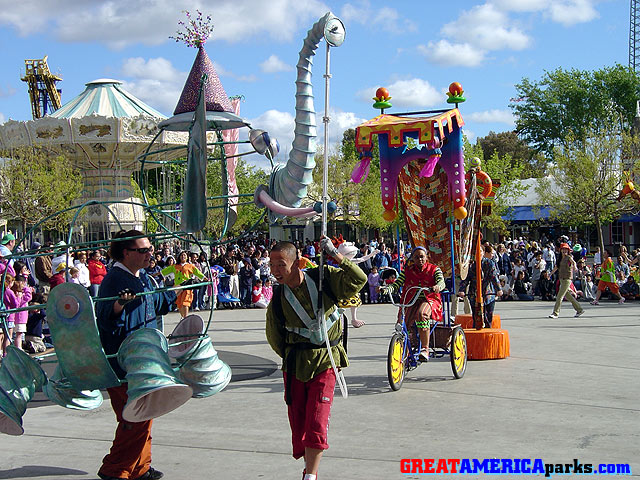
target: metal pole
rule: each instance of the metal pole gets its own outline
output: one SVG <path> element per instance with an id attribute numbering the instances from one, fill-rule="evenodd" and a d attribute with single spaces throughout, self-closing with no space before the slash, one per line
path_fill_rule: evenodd
<path id="1" fill-rule="evenodd" d="M 330 45 L 326 42 L 326 52 L 325 85 L 324 114 L 323 118 L 324 130 L 323 174 L 322 185 L 322 213 L 321 236 L 327 236 L 327 216 L 328 194 L 328 147 L 329 143 L 328 136 L 328 131 L 330 119 L 329 116 L 329 84 L 331 76 L 330 71 Z M 322 288 L 324 276 L 324 253 L 321 252 L 319 264 L 319 308 L 321 313 L 323 311 L 322 300 Z M 320 321 L 320 316 L 317 320 Z"/>

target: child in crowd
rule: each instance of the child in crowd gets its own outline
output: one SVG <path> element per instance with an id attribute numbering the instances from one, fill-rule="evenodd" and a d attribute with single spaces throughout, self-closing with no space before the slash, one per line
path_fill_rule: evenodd
<path id="1" fill-rule="evenodd" d="M 370 303 L 378 303 L 378 290 L 379 286 L 380 278 L 377 267 L 372 266 L 371 271 L 368 276 L 368 282 L 370 297 Z"/>
<path id="2" fill-rule="evenodd" d="M 4 304 L 7 309 L 17 308 L 19 303 L 17 296 L 12 288 L 14 283 L 15 277 L 7 272 L 5 279 Z M 15 325 L 15 313 L 10 313 L 6 319 L 8 334 L 4 336 L 2 346 L 3 356 L 6 356 L 7 352 L 7 348 L 12 342 Z"/>
<path id="3" fill-rule="evenodd" d="M 263 286 L 261 280 L 257 280 L 253 288 L 252 293 L 252 303 L 254 307 L 261 308 L 267 308 L 269 303 L 270 302 L 266 301 L 263 295 Z"/>
<path id="4" fill-rule="evenodd" d="M 30 353 L 40 353 L 45 351 L 46 347 L 43 341 L 43 337 L 42 333 L 44 320 L 46 319 L 46 314 L 44 310 L 39 309 L 29 310 L 25 339 L 25 350 Z M 33 295 L 30 305 L 40 305 L 46 303 L 44 296 L 40 292 Z"/>
<path id="5" fill-rule="evenodd" d="M 265 278 L 262 289 L 262 296 L 267 303 L 267 304 L 271 301 L 273 294 L 272 280 L 269 276 L 266 280 Z"/>
<path id="6" fill-rule="evenodd" d="M 33 292 L 32 288 L 28 286 L 26 277 L 22 275 L 16 275 L 12 288 L 18 300 L 17 308 L 21 308 L 26 307 L 31 300 Z M 28 316 L 28 311 L 15 312 L 15 331 L 14 346 L 22 350 L 24 335 L 26 333 Z"/>
<path id="7" fill-rule="evenodd" d="M 80 277 L 80 271 L 79 269 L 75 267 L 70 267 L 69 272 L 71 277 L 71 281 L 72 283 L 81 284 Z"/>
<path id="8" fill-rule="evenodd" d="M 555 301 L 555 287 L 553 282 L 549 276 L 549 271 L 546 270 L 541 273 L 539 284 L 539 289 L 541 300 L 550 301 Z"/>
<path id="9" fill-rule="evenodd" d="M 513 291 L 511 285 L 509 284 L 507 275 L 499 275 L 500 288 L 503 292 L 502 298 L 500 297 L 502 301 L 506 301 L 513 300 Z"/>
<path id="10" fill-rule="evenodd" d="M 596 290 L 597 292 L 597 287 L 594 283 L 591 274 L 586 274 L 585 277 L 583 289 L 584 299 L 586 301 L 591 301 L 595 300 Z"/>
<path id="11" fill-rule="evenodd" d="M 52 289 L 56 286 L 62 283 L 65 283 L 66 281 L 65 277 L 66 263 L 62 262 L 57 265 L 54 274 L 50 278 L 50 288 Z"/>

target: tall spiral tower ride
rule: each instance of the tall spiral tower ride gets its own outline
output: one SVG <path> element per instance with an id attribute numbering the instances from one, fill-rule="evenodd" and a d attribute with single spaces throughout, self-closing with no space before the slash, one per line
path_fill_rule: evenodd
<path id="1" fill-rule="evenodd" d="M 630 0 L 630 19 L 629 42 L 629 66 L 636 72 L 640 72 L 640 8 L 638 0 Z"/>

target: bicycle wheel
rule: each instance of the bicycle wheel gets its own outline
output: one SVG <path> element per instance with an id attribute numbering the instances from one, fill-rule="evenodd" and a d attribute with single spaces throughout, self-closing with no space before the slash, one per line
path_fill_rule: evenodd
<path id="1" fill-rule="evenodd" d="M 466 338 L 463 329 L 458 327 L 453 329 L 452 334 L 450 350 L 450 357 L 452 370 L 455 378 L 459 379 L 463 377 L 466 370 L 467 360 L 467 349 Z"/>
<path id="2" fill-rule="evenodd" d="M 397 391 L 401 388 L 405 374 L 405 362 L 404 364 L 405 351 L 404 353 L 405 343 L 403 335 L 396 333 L 392 337 L 389 346 L 387 364 L 387 370 L 389 383 L 393 391 Z"/>

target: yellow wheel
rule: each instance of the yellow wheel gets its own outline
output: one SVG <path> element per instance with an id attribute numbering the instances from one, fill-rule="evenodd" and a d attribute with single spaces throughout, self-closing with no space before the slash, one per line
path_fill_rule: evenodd
<path id="1" fill-rule="evenodd" d="M 388 379 L 392 390 L 396 391 L 401 388 L 405 374 L 405 366 L 404 337 L 398 333 L 395 333 L 392 338 L 389 346 L 387 363 Z"/>
<path id="2" fill-rule="evenodd" d="M 467 361 L 467 349 L 466 338 L 463 329 L 459 327 L 453 329 L 452 334 L 450 350 L 450 357 L 452 370 L 455 378 L 459 379 L 463 377 L 466 369 Z"/>

